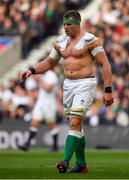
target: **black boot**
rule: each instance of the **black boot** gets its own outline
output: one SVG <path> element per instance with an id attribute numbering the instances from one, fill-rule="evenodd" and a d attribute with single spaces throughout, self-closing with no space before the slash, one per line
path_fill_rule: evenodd
<path id="1" fill-rule="evenodd" d="M 33 138 L 37 135 L 37 132 L 35 131 L 30 130 L 29 132 L 29 136 L 27 141 L 24 143 L 26 144 L 20 145 L 19 144 L 17 145 L 18 149 L 25 151 L 28 151 L 30 147 L 30 143 Z"/>

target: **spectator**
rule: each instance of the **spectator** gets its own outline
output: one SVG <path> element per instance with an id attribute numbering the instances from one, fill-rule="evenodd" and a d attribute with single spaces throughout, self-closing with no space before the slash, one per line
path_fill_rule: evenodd
<path id="1" fill-rule="evenodd" d="M 45 120 L 45 122 L 50 131 L 50 133 L 52 137 L 53 143 L 51 151 L 57 151 L 58 149 L 58 136 L 59 130 L 56 123 L 56 108 L 57 110 L 56 103 L 56 97 L 55 90 L 58 80 L 56 74 L 50 70 L 49 71 L 45 73 L 41 80 L 41 76 L 37 76 L 39 77 L 40 86 L 38 94 L 37 100 L 32 111 L 32 119 L 29 130 L 29 136 L 26 142 L 22 145 L 18 145 L 19 149 L 26 151 L 29 150 L 31 144 L 31 140 L 37 135 L 37 133 L 42 121 Z M 36 86 L 35 81 L 31 79 L 29 79 L 29 82 L 27 79 L 26 85 L 27 89 L 28 87 L 29 89 L 33 87 L 34 89 Z"/>

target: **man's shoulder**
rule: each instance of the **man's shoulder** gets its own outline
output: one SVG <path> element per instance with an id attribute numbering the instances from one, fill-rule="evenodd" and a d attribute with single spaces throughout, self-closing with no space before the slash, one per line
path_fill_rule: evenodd
<path id="1" fill-rule="evenodd" d="M 102 40 L 93 34 L 86 32 L 84 36 L 84 40 L 85 40 L 89 49 L 89 50 L 93 50 L 94 48 L 98 46 L 102 46 L 103 44 Z"/>
<path id="2" fill-rule="evenodd" d="M 55 46 L 58 48 L 59 46 L 60 50 L 61 51 L 62 51 L 66 48 L 69 37 L 65 35 L 60 35 L 62 36 L 58 36 L 56 40 Z"/>
<path id="3" fill-rule="evenodd" d="M 67 40 L 68 36 L 64 35 L 61 35 L 57 37 L 56 42 L 59 43 L 63 42 L 63 41 Z"/>
<path id="4" fill-rule="evenodd" d="M 98 39 L 94 34 L 86 32 L 84 36 L 84 40 L 88 42 L 86 43 L 89 43 L 97 39 Z"/>

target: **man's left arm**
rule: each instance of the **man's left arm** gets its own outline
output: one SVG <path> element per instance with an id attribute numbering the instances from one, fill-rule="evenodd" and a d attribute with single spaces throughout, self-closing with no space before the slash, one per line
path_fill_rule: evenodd
<path id="1" fill-rule="evenodd" d="M 95 55 L 94 59 L 95 58 L 98 63 L 102 66 L 102 71 L 104 83 L 104 98 L 103 98 L 105 106 L 108 106 L 112 104 L 113 102 L 112 87 L 112 78 L 111 67 L 110 65 L 107 57 L 104 50 L 103 50 L 99 52 Z"/>

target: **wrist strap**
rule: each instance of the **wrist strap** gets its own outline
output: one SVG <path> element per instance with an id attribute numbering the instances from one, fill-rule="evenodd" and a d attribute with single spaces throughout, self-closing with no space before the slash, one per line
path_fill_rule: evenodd
<path id="1" fill-rule="evenodd" d="M 35 68 L 31 67 L 28 69 L 30 70 L 32 74 L 36 74 L 36 72 Z"/>
<path id="2" fill-rule="evenodd" d="M 109 87 L 105 87 L 105 93 L 112 93 L 112 87 L 110 85 Z"/>

